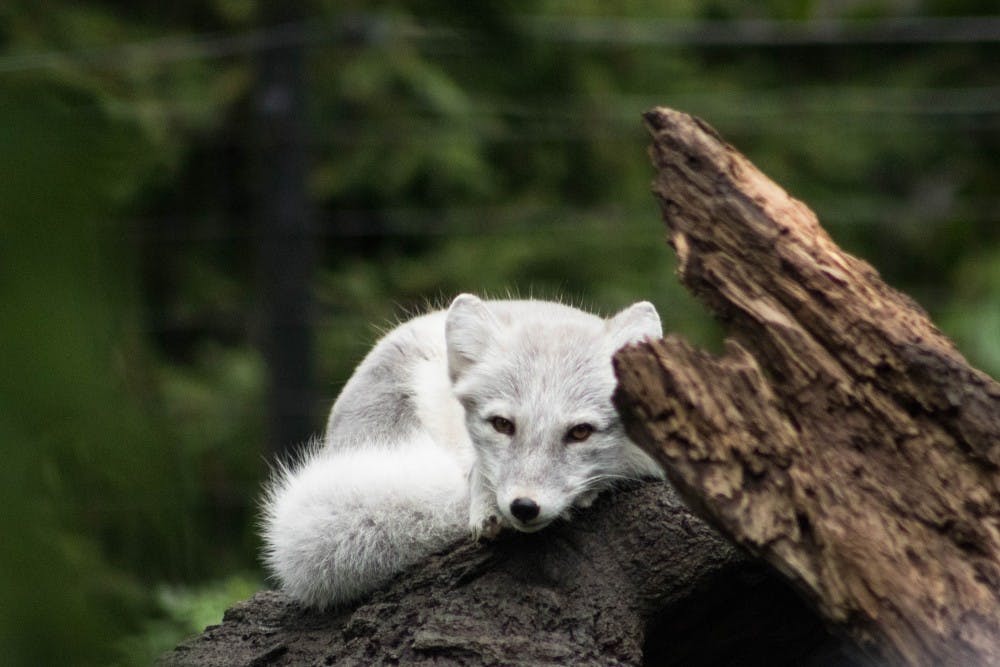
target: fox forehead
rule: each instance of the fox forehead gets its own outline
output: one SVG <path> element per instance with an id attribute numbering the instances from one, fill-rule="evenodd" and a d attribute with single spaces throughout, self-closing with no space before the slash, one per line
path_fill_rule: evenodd
<path id="1" fill-rule="evenodd" d="M 611 409 L 610 397 L 614 387 L 610 343 L 600 329 L 587 326 L 549 325 L 539 323 L 507 331 L 494 348 L 486 351 L 480 362 L 455 385 L 455 393 L 466 406 L 481 406 L 487 402 L 501 402 L 525 408 L 534 406 L 546 410 L 604 412 Z"/>

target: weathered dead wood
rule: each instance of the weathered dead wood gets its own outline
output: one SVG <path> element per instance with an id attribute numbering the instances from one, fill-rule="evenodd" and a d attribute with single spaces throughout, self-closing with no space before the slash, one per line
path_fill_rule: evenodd
<path id="1" fill-rule="evenodd" d="M 306 610 L 278 592 L 263 592 L 229 610 L 223 623 L 182 644 L 161 659 L 163 665 L 236 666 L 332 664 L 341 665 L 418 664 L 517 665 L 799 665 L 810 656 L 839 655 L 818 618 L 767 566 L 748 560 L 681 504 L 667 485 L 651 483 L 599 499 L 595 506 L 572 522 L 552 526 L 540 535 L 510 535 L 494 543 L 462 543 L 399 578 L 392 586 L 350 609 L 325 614 Z"/>
<path id="2" fill-rule="evenodd" d="M 852 635 L 874 658 L 893 664 L 1000 664 L 1000 384 L 970 366 L 914 302 L 885 285 L 873 268 L 837 248 L 805 205 L 792 199 L 700 120 L 665 108 L 645 115 L 654 142 L 650 152 L 657 171 L 654 189 L 679 260 L 679 278 L 721 318 L 735 336 L 719 359 L 672 338 L 626 349 L 615 358 L 620 383 L 616 401 L 633 438 L 661 460 L 684 497 L 729 537 L 770 562 L 811 599 L 823 616 Z"/>

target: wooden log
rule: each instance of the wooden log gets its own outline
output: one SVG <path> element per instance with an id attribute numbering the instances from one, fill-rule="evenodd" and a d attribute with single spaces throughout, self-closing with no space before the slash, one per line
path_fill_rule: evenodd
<path id="1" fill-rule="evenodd" d="M 351 607 L 323 613 L 305 609 L 279 592 L 265 591 L 227 611 L 224 621 L 162 656 L 159 664 L 171 666 L 441 664 L 474 665 L 697 665 L 738 664 L 799 665 L 806 656 L 837 652 L 819 620 L 781 580 L 763 566 L 749 560 L 683 506 L 668 485 L 650 483 L 603 497 L 576 520 L 555 525 L 538 535 L 512 534 L 488 543 L 463 542 L 400 576 L 392 585 Z"/>
<path id="2" fill-rule="evenodd" d="M 644 116 L 654 141 L 650 151 L 657 173 L 653 188 L 679 260 L 679 279 L 719 317 L 733 335 L 719 359 L 673 337 L 625 349 L 615 359 L 620 385 L 615 400 L 633 438 L 661 461 L 684 498 L 728 537 L 766 560 L 792 582 L 832 624 L 848 633 L 869 655 L 883 664 L 936 665 L 1000 665 L 1000 384 L 970 365 L 911 299 L 887 286 L 872 267 L 837 248 L 810 210 L 771 181 L 703 121 L 662 107 Z"/>

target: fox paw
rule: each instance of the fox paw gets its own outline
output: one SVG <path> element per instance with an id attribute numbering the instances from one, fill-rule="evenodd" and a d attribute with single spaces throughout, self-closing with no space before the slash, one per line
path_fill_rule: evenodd
<path id="1" fill-rule="evenodd" d="M 507 524 L 497 511 L 481 511 L 470 513 L 470 531 L 474 539 L 492 539 L 498 536 L 502 530 Z"/>
<path id="2" fill-rule="evenodd" d="M 490 515 L 482 522 L 477 524 L 472 530 L 474 539 L 494 539 L 499 535 L 503 528 L 503 523 L 501 519 L 495 515 Z"/>
<path id="3" fill-rule="evenodd" d="M 473 469 L 470 475 L 470 492 L 469 527 L 472 537 L 477 540 L 482 538 L 491 539 L 495 538 L 507 524 L 497 506 L 495 496 L 488 491 L 488 487 L 476 468 Z"/>

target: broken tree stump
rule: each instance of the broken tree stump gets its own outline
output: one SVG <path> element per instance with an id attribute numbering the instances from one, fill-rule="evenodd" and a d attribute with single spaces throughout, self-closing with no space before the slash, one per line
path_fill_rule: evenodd
<path id="1" fill-rule="evenodd" d="M 769 562 L 809 598 L 821 614 L 883 665 L 1000 665 L 1000 384 L 969 365 L 914 301 L 887 286 L 872 267 L 840 250 L 820 227 L 813 213 L 767 178 L 701 120 L 661 107 L 644 116 L 654 141 L 650 152 L 657 172 L 654 187 L 679 263 L 679 277 L 726 325 L 734 337 L 718 359 L 674 337 L 627 348 L 615 356 L 619 385 L 615 400 L 633 438 L 661 461 L 684 498 L 729 538 Z"/>

